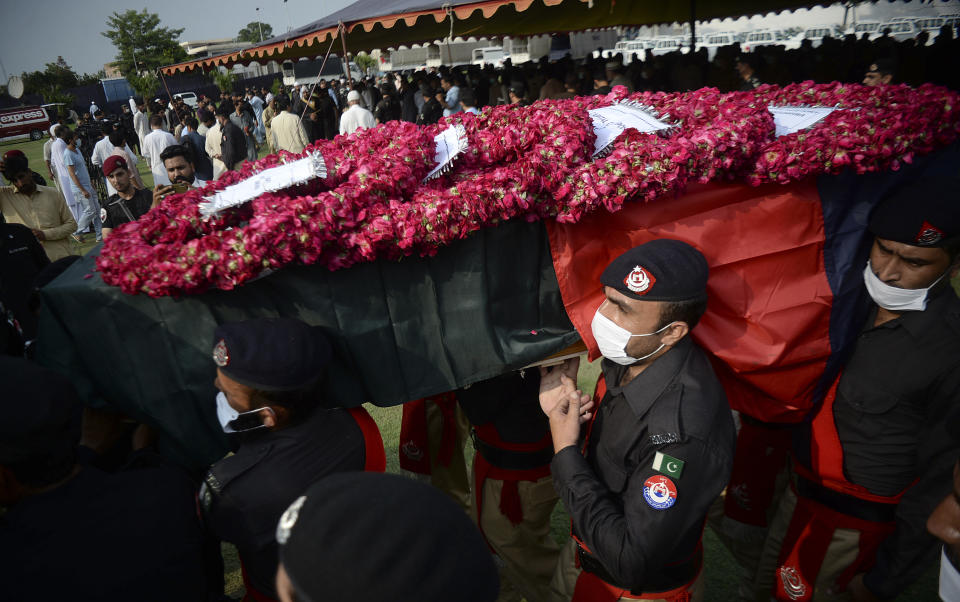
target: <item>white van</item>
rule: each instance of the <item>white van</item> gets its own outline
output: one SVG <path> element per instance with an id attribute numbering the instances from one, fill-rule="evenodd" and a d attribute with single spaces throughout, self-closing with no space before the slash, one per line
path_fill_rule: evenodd
<path id="1" fill-rule="evenodd" d="M 198 104 L 198 100 L 197 95 L 193 92 L 174 93 L 174 98 L 178 98 L 182 99 L 185 104 L 190 107 L 195 109 Z"/>
<path id="2" fill-rule="evenodd" d="M 505 60 L 508 56 L 503 47 L 499 46 L 493 46 L 472 49 L 472 64 L 480 66 L 491 65 L 498 68 L 503 66 Z"/>

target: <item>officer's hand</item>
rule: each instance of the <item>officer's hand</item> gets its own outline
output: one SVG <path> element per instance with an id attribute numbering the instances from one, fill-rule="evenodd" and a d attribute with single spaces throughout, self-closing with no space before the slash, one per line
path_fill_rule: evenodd
<path id="1" fill-rule="evenodd" d="M 39 229 L 32 229 L 31 231 L 36 238 L 41 242 L 47 240 L 43 231 Z"/>
<path id="2" fill-rule="evenodd" d="M 882 602 L 882 599 L 873 594 L 864 584 L 864 573 L 859 573 L 853 577 L 847 588 L 854 602 Z"/>
<path id="3" fill-rule="evenodd" d="M 560 399 L 558 403 L 548 415 L 555 453 L 567 447 L 578 444 L 581 420 L 584 415 L 581 410 L 581 405 L 584 396 L 578 391 L 574 390 Z M 590 414 L 588 410 L 585 417 L 589 419 Z M 565 374 L 562 379 L 569 381 Z"/>
<path id="4" fill-rule="evenodd" d="M 542 411 L 549 416 L 554 407 L 559 403 L 562 397 L 575 390 L 576 377 L 579 366 L 579 357 L 569 359 L 558 365 L 549 367 L 540 366 L 540 373 L 541 377 L 539 397 Z M 571 382 L 568 387 L 561 379 L 565 375 Z"/>
<path id="5" fill-rule="evenodd" d="M 139 424 L 132 434 L 131 443 L 131 447 L 134 452 L 151 446 L 156 440 L 156 433 L 148 426 L 144 424 Z"/>

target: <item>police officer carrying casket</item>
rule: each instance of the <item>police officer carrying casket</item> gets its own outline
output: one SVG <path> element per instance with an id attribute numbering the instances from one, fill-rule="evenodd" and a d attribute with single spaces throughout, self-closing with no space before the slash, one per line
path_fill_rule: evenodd
<path id="1" fill-rule="evenodd" d="M 605 298 L 595 314 L 591 330 L 604 357 L 597 398 L 602 399 L 582 433 L 581 424 L 591 417 L 592 402 L 576 389 L 577 359 L 551 369 L 541 369 L 540 404 L 549 417 L 555 452 L 551 467 L 555 486 L 572 519 L 572 538 L 562 552 L 552 586 L 554 599 L 596 602 L 641 599 L 680 600 L 698 599 L 702 594 L 702 531 L 708 508 L 722 490 L 730 474 L 735 443 L 734 422 L 723 391 L 706 357 L 688 335 L 705 310 L 708 267 L 702 254 L 686 243 L 660 238 L 631 249 L 611 262 L 601 276 Z"/>
<path id="2" fill-rule="evenodd" d="M 219 390 L 215 407 L 221 427 L 239 444 L 234 453 L 213 464 L 205 476 L 199 497 L 209 531 L 221 540 L 237 545 L 248 593 L 256 600 L 276 599 L 274 579 L 278 562 L 275 534 L 277 522 L 289 504 L 317 480 L 334 472 L 371 470 L 383 472 L 385 465 L 383 444 L 375 424 L 363 408 L 345 409 L 333 407 L 322 398 L 320 386 L 333 350 L 321 330 L 294 319 L 278 318 L 223 324 L 215 330 L 213 356 L 217 369 L 215 384 Z"/>

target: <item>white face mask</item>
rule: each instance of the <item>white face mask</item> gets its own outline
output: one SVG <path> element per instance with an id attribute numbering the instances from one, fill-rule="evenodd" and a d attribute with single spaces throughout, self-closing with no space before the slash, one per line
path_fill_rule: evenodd
<path id="1" fill-rule="evenodd" d="M 662 344 L 654 351 L 639 358 L 634 358 L 627 355 L 626 347 L 632 337 L 653 336 L 663 331 L 674 323 L 668 324 L 656 331 L 651 333 L 633 334 L 629 331 L 619 326 L 614 322 L 602 315 L 598 309 L 595 313 L 591 326 L 592 331 L 602 356 L 620 365 L 630 365 L 646 359 L 658 353 L 666 344 Z"/>
<path id="2" fill-rule="evenodd" d="M 960 600 L 960 573 L 953 565 L 946 554 L 946 549 L 941 549 L 941 567 L 939 583 L 939 593 L 942 600 Z"/>
<path id="3" fill-rule="evenodd" d="M 924 311 L 926 308 L 928 292 L 945 276 L 946 272 L 926 288 L 914 289 L 905 289 L 892 286 L 885 283 L 876 276 L 869 259 L 863 273 L 866 288 L 870 296 L 877 305 L 887 310 L 896 312 L 911 311 Z"/>
<path id="4" fill-rule="evenodd" d="M 261 408 L 241 413 L 236 411 L 229 403 L 223 391 L 217 393 L 216 400 L 217 416 L 222 428 L 225 433 L 233 433 L 249 431 L 267 427 L 261 423 L 259 425 L 242 428 L 234 428 L 231 424 L 239 418 L 259 412 L 265 408 Z"/>

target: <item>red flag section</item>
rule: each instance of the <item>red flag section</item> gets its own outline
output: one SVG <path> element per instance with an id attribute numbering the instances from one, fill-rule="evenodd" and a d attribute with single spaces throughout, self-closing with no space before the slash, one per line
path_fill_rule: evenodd
<path id="1" fill-rule="evenodd" d="M 648 203 L 630 203 L 617 213 L 595 212 L 574 225 L 547 223 L 554 265 L 566 311 L 595 359 L 599 353 L 589 325 L 603 298 L 599 277 L 609 261 L 628 249 L 657 237 L 684 240 L 702 251 L 710 265 L 708 310 L 692 334 L 699 344 L 713 354 L 714 364 L 733 408 L 767 422 L 798 422 L 811 406 L 812 392 L 830 354 L 829 325 L 832 297 L 823 262 L 824 231 L 821 204 L 814 178 L 795 184 L 752 187 L 741 183 L 692 185 L 683 196 Z"/>

